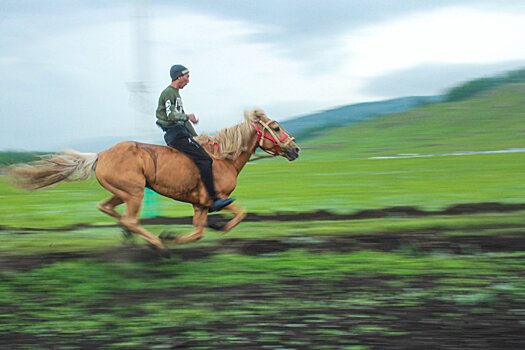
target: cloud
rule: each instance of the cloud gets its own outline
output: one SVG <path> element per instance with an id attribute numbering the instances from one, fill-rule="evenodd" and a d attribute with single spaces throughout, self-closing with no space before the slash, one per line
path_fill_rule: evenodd
<path id="1" fill-rule="evenodd" d="M 525 60 L 520 61 L 513 61 L 490 64 L 424 64 L 388 73 L 384 75 L 369 79 L 363 88 L 366 93 L 377 96 L 402 96 L 425 95 L 437 95 L 446 93 L 448 89 L 458 85 L 462 82 L 467 81 L 485 76 L 492 76 L 515 69 L 525 67 Z"/>
<path id="2" fill-rule="evenodd" d="M 286 0 L 247 1 L 225 0 L 215 2 L 206 0 L 195 0 L 181 3 L 180 6 L 194 12 L 202 13 L 227 19 L 249 23 L 266 29 L 262 32 L 255 32 L 249 37 L 252 41 L 263 43 L 272 43 L 279 46 L 282 53 L 294 60 L 305 63 L 311 69 L 329 73 L 334 72 L 330 67 L 339 65 L 342 56 L 330 54 L 338 44 L 337 33 L 350 31 L 368 25 L 394 19 L 400 16 L 424 10 L 430 10 L 459 2 L 455 0 L 428 0 L 419 2 L 407 1 L 375 0 L 354 0 L 350 1 L 332 0 Z"/>
<path id="3" fill-rule="evenodd" d="M 57 19 L 35 15 L 27 16 L 29 21 L 24 28 L 21 22 L 13 21 L 11 28 L 20 26 L 18 36 L 27 38 L 16 45 L 12 44 L 0 60 L 2 85 L 0 99 L 2 107 L 2 146 L 13 148 L 38 149 L 55 144 L 59 141 L 102 134 L 109 134 L 120 128 L 129 130 L 129 126 L 113 116 L 123 113 L 121 100 L 127 101 L 128 96 L 123 80 L 129 68 L 129 26 L 124 22 L 102 22 L 95 25 L 78 24 L 74 26 L 67 26 L 74 17 L 80 18 L 78 23 L 83 23 L 80 17 L 97 14 L 83 12 L 62 21 L 61 16 Z M 48 23 L 49 31 L 40 32 L 44 23 Z"/>
<path id="4" fill-rule="evenodd" d="M 194 0 L 186 2 L 158 1 L 116 1 L 109 4 L 103 1 L 59 0 L 45 4 L 37 1 L 19 2 L 5 0 L 0 15 L 0 33 L 9 33 L 0 36 L 0 148 L 60 149 L 77 140 L 106 136 L 142 138 L 161 135 L 154 123 L 154 113 L 159 92 L 169 83 L 168 68 L 175 63 L 183 63 L 191 69 L 191 83 L 182 93 L 187 112 L 196 112 L 202 121 L 197 130 L 210 132 L 240 121 L 244 108 L 261 107 L 278 120 L 340 105 L 394 97 L 404 93 L 419 94 L 438 88 L 486 69 L 490 71 L 522 61 L 525 56 L 520 34 L 524 32 L 524 3 L 514 1 L 434 0 L 421 2 L 376 0 L 370 1 L 319 0 L 215 1 Z M 143 26 L 137 37 L 137 22 L 142 18 Z"/>
<path id="5" fill-rule="evenodd" d="M 405 93 L 415 94 L 432 93 L 440 93 L 442 89 L 469 77 L 474 78 L 471 73 L 487 74 L 498 71 L 497 66 L 517 68 L 525 56 L 525 47 L 516 44 L 519 40 L 521 33 L 525 32 L 525 13 L 489 12 L 477 9 L 452 7 L 429 12 L 413 14 L 395 20 L 369 26 L 341 35 L 340 45 L 347 59 L 341 67 L 341 74 L 351 80 L 359 82 L 363 94 L 375 95 L 377 99 L 401 96 Z M 434 89 L 429 88 L 431 83 L 435 83 Z M 447 72 L 447 67 L 453 69 Z M 485 66 L 488 70 L 482 71 Z"/>
<path id="6" fill-rule="evenodd" d="M 167 84 L 167 72 L 171 64 L 181 62 L 190 68 L 191 84 L 182 92 L 186 110 L 198 111 L 204 116 L 203 121 L 211 122 L 210 126 L 223 127 L 239 121 L 242 117 L 242 110 L 256 106 L 264 107 L 269 114 L 282 114 L 280 110 L 273 110 L 272 106 L 281 106 L 287 103 L 305 106 L 300 109 L 302 113 L 315 108 L 338 101 L 344 96 L 342 92 L 345 84 L 333 81 L 333 76 L 320 75 L 308 68 L 306 64 L 294 60 L 284 53 L 278 44 L 273 43 L 253 42 L 249 39 L 254 35 L 264 33 L 264 28 L 241 21 L 227 20 L 210 16 L 190 13 L 186 13 L 176 22 L 169 18 L 156 19 L 153 25 L 157 44 L 152 50 L 159 53 L 155 64 L 161 74 L 157 80 Z M 171 30 L 172 45 L 166 46 L 158 38 Z M 154 90 L 159 91 L 164 86 L 157 86 Z M 329 85 L 336 90 L 323 89 Z M 315 93 L 312 87 L 320 87 Z M 309 99 L 314 94 L 316 99 Z"/>
<path id="7" fill-rule="evenodd" d="M 181 19 L 174 21 L 171 16 L 153 17 L 149 20 L 151 36 L 142 49 L 146 51 L 147 75 L 138 78 L 144 80 L 148 89 L 139 93 L 128 91 L 129 83 L 137 81 L 137 61 L 133 32 L 135 24 L 131 18 L 104 21 L 91 24 L 83 23 L 63 31 L 52 30 L 52 34 L 44 35 L 34 32 L 48 20 L 52 27 L 66 27 L 71 18 L 65 23 L 39 18 L 35 27 L 28 27 L 19 34 L 26 37 L 38 36 L 38 40 L 27 41 L 10 49 L 10 55 L 1 59 L 3 92 L 1 96 L 3 133 L 1 147 L 32 149 L 60 149 L 79 139 L 113 135 L 129 136 L 137 132 L 160 135 L 160 130 L 156 128 L 154 115 L 158 94 L 169 82 L 168 70 L 173 63 L 180 62 L 190 67 L 192 83 L 182 92 L 187 111 L 197 113 L 201 119 L 200 131 L 210 132 L 241 121 L 243 109 L 258 106 L 265 108 L 270 115 L 282 116 L 282 111 L 303 112 L 334 102 L 334 93 L 318 92 L 315 100 L 308 97 L 311 92 L 310 82 L 327 85 L 328 78 L 319 77 L 313 80 L 303 72 L 303 66 L 283 54 L 278 45 L 250 41 L 251 36 L 264 32 L 264 28 L 248 23 L 189 12 L 179 12 Z M 89 11 L 75 15 L 81 17 L 94 14 Z M 24 137 L 20 137 L 20 130 L 24 130 Z"/>
<path id="8" fill-rule="evenodd" d="M 482 64 L 521 59 L 525 56 L 525 46 L 516 45 L 525 29 L 525 13 L 493 13 L 465 8 L 457 8 L 453 7 L 407 17 L 360 29 L 344 36 L 341 45 L 346 48 L 346 56 L 351 58 L 347 63 L 345 69 L 350 73 L 363 76 L 381 75 L 387 72 L 411 67 L 423 62 L 457 64 L 465 63 Z"/>

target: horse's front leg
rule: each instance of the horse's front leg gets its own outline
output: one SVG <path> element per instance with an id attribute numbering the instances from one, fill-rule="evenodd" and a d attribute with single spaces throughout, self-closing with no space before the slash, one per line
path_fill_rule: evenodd
<path id="1" fill-rule="evenodd" d="M 244 210 L 239 206 L 235 204 L 230 204 L 229 206 L 225 207 L 225 209 L 232 213 L 235 216 L 229 221 L 228 221 L 222 229 L 223 233 L 227 233 L 230 231 L 242 221 L 246 216 L 246 214 Z"/>
<path id="2" fill-rule="evenodd" d="M 197 241 L 203 237 L 206 225 L 208 213 L 208 209 L 197 205 L 193 205 L 194 209 L 193 223 L 194 227 L 193 232 L 187 235 L 175 238 L 172 243 L 178 244 L 182 244 Z"/>

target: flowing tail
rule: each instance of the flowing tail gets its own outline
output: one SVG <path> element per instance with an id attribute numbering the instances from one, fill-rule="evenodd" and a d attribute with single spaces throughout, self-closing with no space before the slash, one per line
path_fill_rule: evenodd
<path id="1" fill-rule="evenodd" d="M 17 187 L 32 191 L 45 188 L 59 183 L 64 181 L 68 182 L 81 181 L 87 180 L 95 169 L 96 162 L 98 158 L 98 153 L 83 153 L 70 150 L 61 153 L 42 156 L 40 160 L 25 164 L 17 164 L 7 167 L 6 172 L 10 177 L 11 184 Z"/>

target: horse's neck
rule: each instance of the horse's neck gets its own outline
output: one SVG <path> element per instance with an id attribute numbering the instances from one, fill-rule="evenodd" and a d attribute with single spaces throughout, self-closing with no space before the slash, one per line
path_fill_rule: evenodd
<path id="1" fill-rule="evenodd" d="M 257 147 L 257 137 L 254 129 L 254 132 L 248 143 L 246 150 L 247 148 L 247 150 L 241 153 L 236 159 L 232 160 L 232 163 L 236 170 L 237 170 L 237 174 L 239 174 L 247 163 Z"/>

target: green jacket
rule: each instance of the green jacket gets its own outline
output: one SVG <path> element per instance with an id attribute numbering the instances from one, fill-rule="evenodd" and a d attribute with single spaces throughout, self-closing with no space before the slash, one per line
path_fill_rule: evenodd
<path id="1" fill-rule="evenodd" d="M 162 92 L 159 98 L 156 114 L 157 119 L 156 124 L 164 130 L 171 128 L 178 124 L 183 124 L 191 135 L 198 136 L 191 122 L 189 121 L 187 116 L 184 112 L 182 100 L 179 94 L 179 90 L 170 85 L 165 89 Z"/>

